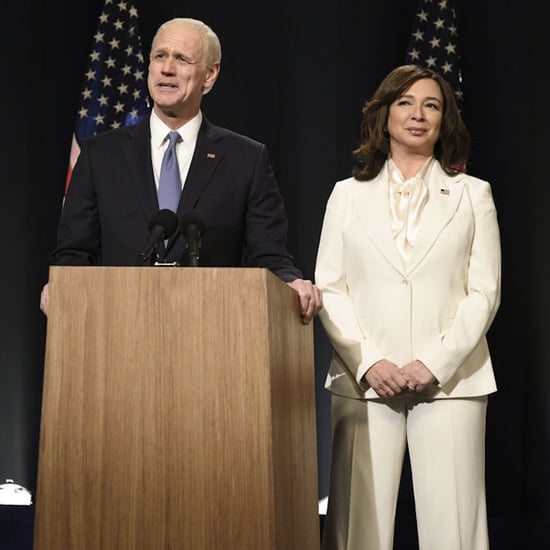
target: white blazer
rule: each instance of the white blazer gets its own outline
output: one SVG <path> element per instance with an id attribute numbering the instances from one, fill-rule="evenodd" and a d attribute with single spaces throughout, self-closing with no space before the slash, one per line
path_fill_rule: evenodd
<path id="1" fill-rule="evenodd" d="M 429 183 L 429 199 L 422 214 L 417 239 L 406 268 L 397 249 L 390 226 L 390 218 L 387 164 L 374 180 L 361 182 L 351 177 L 336 184 L 328 201 L 320 241 L 315 273 L 316 283 L 323 293 L 324 306 L 320 318 L 334 348 L 334 352 L 325 386 L 339 395 L 357 398 L 377 398 L 377 393 L 361 379 L 369 367 L 383 357 L 401 366 L 417 358 L 427 366 L 440 383 L 425 391 L 427 397 L 439 398 L 480 396 L 496 391 L 495 379 L 485 336 L 500 303 L 501 256 L 498 223 L 490 186 L 487 182 L 462 173 L 454 177 L 448 176 L 436 160 L 432 168 Z"/>

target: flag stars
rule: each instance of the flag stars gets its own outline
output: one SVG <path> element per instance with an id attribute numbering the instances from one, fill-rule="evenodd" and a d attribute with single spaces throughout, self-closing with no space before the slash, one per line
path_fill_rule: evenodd
<path id="1" fill-rule="evenodd" d="M 456 53 L 456 45 L 452 43 L 449 43 L 445 48 L 447 55 L 451 55 Z"/>
<path id="2" fill-rule="evenodd" d="M 427 22 L 428 20 L 428 13 L 424 11 L 422 11 L 417 14 L 417 18 L 418 18 L 420 22 Z"/>
<path id="3" fill-rule="evenodd" d="M 133 124 L 146 114 L 149 110 L 145 80 L 146 69 L 144 58 L 140 51 L 141 47 L 137 22 L 138 12 L 131 0 L 106 0 L 96 28 L 92 50 L 89 56 L 77 116 L 75 132 L 79 139 L 98 133 L 110 128 L 117 128 L 127 124 Z"/>
<path id="4" fill-rule="evenodd" d="M 433 69 L 436 66 L 437 58 L 431 56 L 427 58 L 426 61 L 427 66 Z"/>
<path id="5" fill-rule="evenodd" d="M 456 96 L 459 103 L 462 98 L 462 92 L 459 93 L 461 79 L 459 50 L 456 38 L 457 32 L 454 4 L 452 0 L 419 0 L 419 5 L 412 30 L 406 56 L 406 62 L 413 63 L 438 71 L 445 76 Z"/>

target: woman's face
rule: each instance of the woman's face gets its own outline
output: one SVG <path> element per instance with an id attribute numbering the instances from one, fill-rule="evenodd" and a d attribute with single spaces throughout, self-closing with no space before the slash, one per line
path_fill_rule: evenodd
<path id="1" fill-rule="evenodd" d="M 387 124 L 390 140 L 390 150 L 393 157 L 397 153 L 429 156 L 433 154 L 435 145 L 439 138 L 441 122 L 443 114 L 443 97 L 438 83 L 431 79 L 422 79 L 417 81 L 400 97 L 390 105 Z"/>

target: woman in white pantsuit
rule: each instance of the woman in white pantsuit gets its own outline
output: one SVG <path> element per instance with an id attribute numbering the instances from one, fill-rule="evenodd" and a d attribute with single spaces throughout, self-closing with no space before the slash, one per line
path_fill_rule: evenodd
<path id="1" fill-rule="evenodd" d="M 316 265 L 316 282 L 323 294 L 324 308 L 319 314 L 335 351 L 325 386 L 332 392 L 333 447 L 329 501 L 323 541 L 324 550 L 392 550 L 396 504 L 406 445 L 410 455 L 420 549 L 425 550 L 484 550 L 489 548 L 485 492 L 485 421 L 488 394 L 497 390 L 485 335 L 500 303 L 500 239 L 496 213 L 489 183 L 464 173 L 470 142 L 450 87 L 439 75 L 430 70 L 408 64 L 390 72 L 364 110 L 361 146 L 354 152 L 360 163 L 352 177 L 336 184 L 327 204 Z"/>

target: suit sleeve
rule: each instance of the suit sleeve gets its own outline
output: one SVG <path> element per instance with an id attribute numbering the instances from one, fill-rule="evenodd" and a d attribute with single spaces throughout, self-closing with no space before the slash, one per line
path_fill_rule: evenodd
<path id="1" fill-rule="evenodd" d="M 346 205 L 348 199 L 344 182 L 338 182 L 328 200 L 321 233 L 315 272 L 315 281 L 322 293 L 324 306 L 319 315 L 339 361 L 351 377 L 364 389 L 365 385 L 362 381 L 363 376 L 370 366 L 384 357 L 373 342 L 365 339 L 358 321 L 353 301 L 349 293 L 346 278 L 346 255 L 343 238 L 343 234 L 349 214 L 349 209 Z"/>
<path id="2" fill-rule="evenodd" d="M 85 140 L 81 151 L 74 169 L 68 191 L 64 202 L 58 227 L 56 249 L 51 253 L 50 262 L 55 265 L 97 265 L 100 257 L 100 226 L 96 196 L 91 176 L 90 159 Z"/>
<path id="3" fill-rule="evenodd" d="M 264 267 L 268 268 L 286 282 L 304 277 L 295 265 L 293 257 L 287 251 L 287 232 L 288 226 L 283 199 L 277 184 L 272 168 L 266 146 L 261 144 L 253 171 L 247 206 L 244 255 L 244 265 Z"/>
<path id="4" fill-rule="evenodd" d="M 459 303 L 452 324 L 416 356 L 428 367 L 442 386 L 451 378 L 476 347 L 487 332 L 494 318 L 500 303 L 501 273 L 501 249 L 497 215 L 489 184 L 480 180 L 475 180 L 468 186 L 467 190 L 472 207 L 475 222 L 468 267 L 465 296 Z"/>

